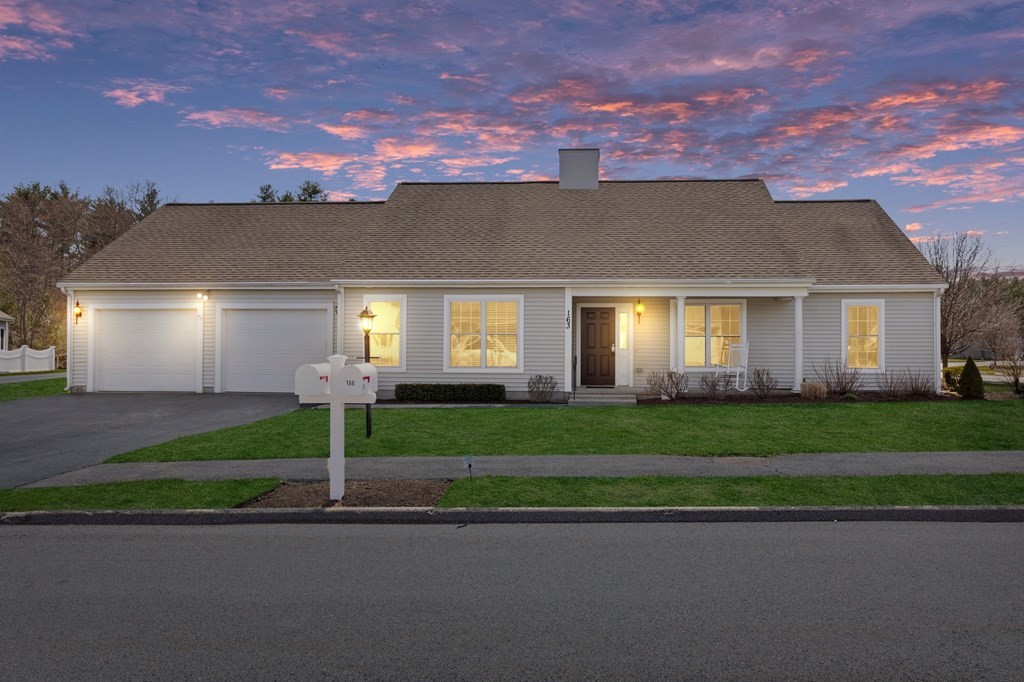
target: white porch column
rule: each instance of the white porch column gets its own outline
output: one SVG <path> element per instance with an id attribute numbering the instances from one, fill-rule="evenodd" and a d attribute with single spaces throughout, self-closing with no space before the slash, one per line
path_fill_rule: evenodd
<path id="1" fill-rule="evenodd" d="M 933 313 L 934 325 L 934 346 L 935 380 L 935 390 L 936 394 L 942 394 L 942 368 L 941 345 L 941 293 L 937 291 L 934 295 Z"/>
<path id="2" fill-rule="evenodd" d="M 675 329 L 675 367 L 677 371 L 684 371 L 686 365 L 685 356 L 685 313 L 686 297 L 685 296 L 677 296 L 676 301 Z"/>
<path id="3" fill-rule="evenodd" d="M 572 365 L 573 352 L 574 352 L 572 316 L 572 289 L 567 287 L 565 290 L 564 299 L 565 318 L 564 319 L 564 373 L 563 390 L 567 393 L 571 391 L 573 386 Z"/>
<path id="4" fill-rule="evenodd" d="M 800 393 L 800 384 L 803 378 L 803 322 L 802 307 L 803 297 L 797 295 L 794 299 L 794 379 L 792 392 L 796 393 Z"/>

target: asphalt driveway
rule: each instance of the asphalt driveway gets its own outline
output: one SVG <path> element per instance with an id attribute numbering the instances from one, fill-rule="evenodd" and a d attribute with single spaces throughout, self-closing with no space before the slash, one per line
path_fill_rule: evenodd
<path id="1" fill-rule="evenodd" d="M 283 394 L 90 394 L 86 395 L 64 395 L 18 400 L 0 403 L 0 488 L 15 487 L 99 463 L 116 454 L 183 436 L 254 421 L 296 409 L 297 403 L 295 396 Z"/>

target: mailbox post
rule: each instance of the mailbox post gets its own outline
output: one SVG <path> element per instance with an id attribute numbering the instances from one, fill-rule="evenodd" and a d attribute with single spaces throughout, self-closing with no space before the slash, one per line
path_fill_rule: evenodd
<path id="1" fill-rule="evenodd" d="M 347 355 L 334 355 L 327 358 L 328 363 L 303 365 L 295 373 L 295 392 L 301 403 L 327 403 L 330 407 L 330 453 L 328 464 L 331 500 L 341 500 L 344 494 L 345 476 L 345 428 L 344 419 L 345 405 L 349 403 L 370 405 L 375 402 L 378 383 L 376 368 L 367 362 L 346 366 Z"/>

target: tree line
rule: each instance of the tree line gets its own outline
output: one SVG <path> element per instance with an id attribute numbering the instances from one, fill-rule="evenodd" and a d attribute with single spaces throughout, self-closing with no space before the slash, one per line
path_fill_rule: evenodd
<path id="1" fill-rule="evenodd" d="M 95 197 L 84 195 L 61 181 L 55 186 L 34 183 L 18 185 L 0 198 L 0 309 L 14 317 L 10 347 L 25 345 L 38 348 L 56 345 L 60 354 L 65 347 L 66 300 L 55 284 L 165 202 L 153 181 L 131 184 L 122 189 L 107 186 Z"/>

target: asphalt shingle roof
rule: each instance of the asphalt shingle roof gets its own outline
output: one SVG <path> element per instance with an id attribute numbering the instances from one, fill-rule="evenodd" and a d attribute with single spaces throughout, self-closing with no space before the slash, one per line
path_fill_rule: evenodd
<path id="1" fill-rule="evenodd" d="M 937 283 L 937 275 L 875 202 L 775 202 L 761 180 L 601 182 L 597 190 L 560 190 L 557 182 L 495 183 L 402 183 L 386 202 L 285 204 L 170 204 L 158 210 L 75 271 L 64 281 L 105 283 L 238 282 L 315 282 L 333 279 L 364 280 L 553 279 L 557 280 L 814 278 L 828 283 Z"/>

